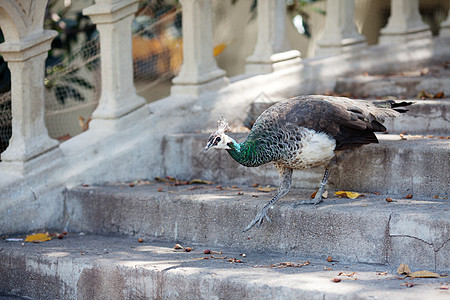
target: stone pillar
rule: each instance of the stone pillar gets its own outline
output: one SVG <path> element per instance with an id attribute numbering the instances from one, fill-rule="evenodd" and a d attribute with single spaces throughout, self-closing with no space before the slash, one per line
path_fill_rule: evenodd
<path id="1" fill-rule="evenodd" d="M 426 24 L 422 22 L 421 16 L 419 12 L 419 0 L 391 0 L 391 16 L 389 17 L 388 24 L 381 31 L 381 35 L 379 41 L 380 44 L 402 43 L 412 40 L 424 38 L 431 38 L 431 32 Z"/>
<path id="2" fill-rule="evenodd" d="M 315 56 L 325 56 L 338 55 L 344 53 L 351 52 L 355 50 L 363 48 L 367 46 L 364 36 L 360 35 L 357 30 L 354 20 L 354 0 L 331 0 L 326 2 L 326 9 L 327 13 L 326 17 L 324 33 L 317 43 L 317 47 L 315 51 Z"/>
<path id="3" fill-rule="evenodd" d="M 450 36 L 450 7 L 447 15 L 447 19 L 440 24 L 440 36 Z"/>
<path id="4" fill-rule="evenodd" d="M 138 0 L 96 0 L 95 4 L 83 10 L 83 14 L 89 16 L 96 25 L 100 35 L 101 67 L 102 90 L 98 106 L 92 115 L 92 120 L 90 123 L 90 129 L 98 130 L 118 130 L 126 128 L 130 125 L 134 124 L 137 120 L 145 118 L 149 113 L 148 109 L 145 107 L 146 101 L 136 94 L 133 77 L 132 48 L 132 41 L 131 24 L 138 7 Z"/>
<path id="5" fill-rule="evenodd" d="M 50 49 L 51 42 L 57 33 L 53 31 L 43 31 L 35 35 L 30 36 L 25 40 L 18 42 L 6 42 L 0 45 L 0 52 L 8 63 L 11 74 L 12 136 L 10 140 L 9 146 L 1 155 L 2 163 L 17 163 L 17 171 L 22 174 L 25 170 L 22 164 L 58 146 L 58 142 L 50 138 L 44 122 L 44 80 L 45 60 Z"/>
<path id="6" fill-rule="evenodd" d="M 253 54 L 247 58 L 246 73 L 269 73 L 281 67 L 285 67 L 293 65 L 300 62 L 300 52 L 296 50 L 289 51 L 289 44 L 286 38 L 285 32 L 286 16 L 286 7 L 285 0 L 259 0 L 257 8 L 257 40 Z"/>
<path id="7" fill-rule="evenodd" d="M 181 0 L 183 17 L 182 18 L 183 44 L 183 63 L 179 75 L 172 80 L 173 84 L 171 94 L 198 96 L 204 92 L 218 90 L 228 85 L 229 81 L 224 70 L 218 68 L 217 64 L 213 55 L 213 25 L 211 0 Z"/>

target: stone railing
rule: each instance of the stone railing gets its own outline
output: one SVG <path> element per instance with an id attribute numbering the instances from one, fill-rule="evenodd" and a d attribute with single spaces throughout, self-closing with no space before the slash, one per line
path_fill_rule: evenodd
<path id="1" fill-rule="evenodd" d="M 1 154 L 0 171 L 14 172 L 22 175 L 33 171 L 35 166 L 46 162 L 41 159 L 51 160 L 59 155 L 60 148 L 58 142 L 49 137 L 44 122 L 44 63 L 52 40 L 57 33 L 42 29 L 47 0 L 20 0 L 12 1 L 0 0 L 0 25 L 6 40 L 0 46 L 0 52 L 8 63 L 12 76 L 12 136 L 8 148 Z M 96 0 L 94 5 L 82 10 L 97 26 L 100 34 L 102 89 L 99 104 L 92 116 L 90 130 L 116 132 L 149 115 L 144 99 L 136 95 L 133 80 L 131 43 L 131 22 L 137 9 L 137 0 Z M 184 61 L 178 76 L 173 79 L 171 95 L 197 97 L 206 92 L 214 92 L 225 88 L 230 84 L 225 71 L 219 68 L 213 56 L 213 25 L 212 0 L 181 0 L 183 12 Z M 287 49 L 284 37 L 286 10 L 284 0 L 260 0 L 257 9 L 257 40 L 253 54 L 247 59 L 246 70 L 247 75 L 270 73 L 294 65 L 301 64 L 299 51 Z M 356 51 L 367 46 L 364 37 L 358 33 L 354 21 L 354 0 L 327 0 L 328 13 L 324 32 L 316 47 L 316 56 L 327 56 Z M 380 43 L 402 43 L 409 40 L 431 36 L 429 29 L 422 21 L 418 10 L 419 0 L 391 0 L 392 13 L 387 26 L 381 30 Z M 450 16 L 441 25 L 441 35 L 450 35 Z"/>

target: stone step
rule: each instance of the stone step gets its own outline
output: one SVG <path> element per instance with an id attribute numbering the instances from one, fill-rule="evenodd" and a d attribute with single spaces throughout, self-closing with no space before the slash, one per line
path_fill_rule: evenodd
<path id="1" fill-rule="evenodd" d="M 449 99 L 433 100 L 407 100 L 415 103 L 413 105 L 408 107 L 408 112 L 397 118 L 386 120 L 385 124 L 390 133 L 399 133 L 406 132 L 410 134 L 421 134 L 444 135 L 450 135 L 450 97 Z"/>
<path id="2" fill-rule="evenodd" d="M 347 155 L 337 167 L 331 170 L 329 181 L 330 188 L 336 190 L 340 189 L 355 190 L 362 192 L 376 192 L 403 196 L 409 194 L 432 197 L 437 196 L 448 196 L 450 192 L 450 139 L 428 138 L 424 136 L 405 136 L 406 140 L 400 140 L 401 136 L 380 134 L 378 137 L 381 143 L 366 145 Z M 176 134 L 166 136 L 163 144 L 164 158 L 163 164 L 165 174 L 183 179 L 202 178 L 211 181 L 250 185 L 254 183 L 265 185 L 278 185 L 279 177 L 272 164 L 269 164 L 254 168 L 244 167 L 235 162 L 226 151 L 212 149 L 205 153 L 203 149 L 208 138 L 209 134 Z M 294 171 L 292 187 L 317 189 L 324 173 L 323 167 L 311 169 Z M 246 134 L 231 134 L 238 141 L 244 141 Z"/>
<path id="3" fill-rule="evenodd" d="M 318 256 L 324 257 L 331 256 L 342 262 L 353 262 L 394 266 L 403 263 L 433 270 L 445 270 L 450 268 L 449 256 L 450 252 L 449 234 L 450 222 L 449 199 L 417 197 L 405 199 L 389 195 L 368 194 L 357 199 L 338 198 L 330 191 L 328 199 L 318 206 L 304 205 L 293 208 L 293 201 L 308 199 L 312 191 L 293 190 L 278 202 L 269 212 L 272 223 L 264 222 L 261 227 L 242 232 L 258 212 L 274 195 L 275 191 L 267 193 L 248 186 L 178 185 L 160 182 L 147 182 L 133 187 L 126 184 L 106 186 L 75 187 L 68 191 L 65 198 L 65 222 L 67 230 L 103 234 L 119 234 L 132 235 L 152 240 L 179 241 L 216 247 L 230 247 L 240 251 L 273 252 L 303 257 Z M 390 196 L 392 202 L 385 201 Z"/>
<path id="4" fill-rule="evenodd" d="M 385 124 L 390 133 L 398 133 L 406 132 L 410 134 L 419 134 L 448 135 L 450 131 L 450 98 L 429 100 L 421 100 L 410 98 L 412 99 L 400 100 L 398 101 L 404 101 L 413 102 L 414 104 L 408 107 L 408 112 L 397 118 L 386 120 Z M 259 97 L 252 105 L 248 117 L 243 123 L 249 128 L 261 113 L 275 102 L 265 97 Z"/>
<path id="5" fill-rule="evenodd" d="M 384 265 L 350 264 L 339 262 L 327 262 L 326 257 L 311 257 L 304 255 L 291 256 L 282 254 L 247 252 L 244 258 L 240 249 L 214 248 L 207 244 L 201 245 L 188 245 L 195 247 L 191 252 L 173 251 L 174 243 L 166 243 L 145 241 L 139 244 L 136 238 L 120 236 L 77 235 L 73 233 L 60 240 L 55 240 L 37 244 L 0 241 L 0 297 L 35 299 L 196 299 L 413 299 L 449 299 L 449 278 L 411 278 L 399 279 L 395 269 Z M 214 254 L 215 259 L 203 253 L 204 249 L 222 250 L 222 255 Z M 228 262 L 228 258 L 236 258 L 235 262 Z M 413 271 L 417 271 L 414 265 L 410 265 Z M 195 260 L 204 257 L 211 258 Z"/>
<path id="6" fill-rule="evenodd" d="M 335 88 L 335 92 L 344 94 L 349 93 L 363 98 L 372 97 L 399 96 L 408 97 L 415 97 L 420 96 L 421 91 L 434 95 L 442 92 L 448 97 L 450 94 L 450 69 L 444 73 L 427 76 L 420 76 L 420 74 L 411 74 L 410 76 L 394 75 L 389 76 L 383 75 L 362 75 L 351 77 L 342 77 L 337 79 Z"/>

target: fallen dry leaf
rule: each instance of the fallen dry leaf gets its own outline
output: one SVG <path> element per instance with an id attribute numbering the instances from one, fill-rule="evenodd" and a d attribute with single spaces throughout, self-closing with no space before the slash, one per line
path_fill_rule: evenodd
<path id="1" fill-rule="evenodd" d="M 434 98 L 444 98 L 445 96 L 444 92 L 442 91 L 439 92 L 434 95 Z"/>
<path id="2" fill-rule="evenodd" d="M 424 99 L 428 98 L 429 99 L 433 99 L 434 97 L 435 96 L 431 93 L 424 91 L 426 90 L 422 90 L 417 94 L 416 98 L 420 99 Z"/>
<path id="3" fill-rule="evenodd" d="M 407 274 L 407 275 L 411 273 L 411 271 L 408 265 L 407 265 L 403 263 L 401 263 L 397 270 L 397 272 L 399 275 L 406 274 Z"/>
<path id="4" fill-rule="evenodd" d="M 213 182 L 205 180 L 197 179 L 192 179 L 190 182 L 190 184 L 201 184 L 212 185 L 213 183 Z"/>
<path id="5" fill-rule="evenodd" d="M 259 186 L 255 189 L 262 192 L 269 192 L 277 190 L 277 188 L 275 187 L 271 187 L 268 185 L 265 187 Z"/>
<path id="6" fill-rule="evenodd" d="M 176 244 L 174 247 L 174 249 L 182 249 L 185 248 L 180 245 L 180 244 Z"/>
<path id="7" fill-rule="evenodd" d="M 352 199 L 355 199 L 361 196 L 365 196 L 356 192 L 346 191 L 338 191 L 334 193 L 336 195 Z"/>
<path id="8" fill-rule="evenodd" d="M 410 282 L 406 282 L 406 283 L 401 284 L 401 286 L 405 286 L 409 288 L 413 287 L 415 284 Z"/>
<path id="9" fill-rule="evenodd" d="M 208 256 L 204 256 L 206 257 L 196 258 L 191 258 L 194 260 L 203 260 L 211 258 Z"/>
<path id="10" fill-rule="evenodd" d="M 418 271 L 411 273 L 407 274 L 411 277 L 420 278 L 440 278 L 442 277 L 438 274 L 433 272 L 422 270 L 424 271 Z"/>
<path id="11" fill-rule="evenodd" d="M 284 262 L 268 265 L 258 265 L 252 266 L 255 268 L 285 268 L 290 267 L 295 268 L 299 268 L 310 264 L 310 261 L 302 261 L 298 262 Z"/>
<path id="12" fill-rule="evenodd" d="M 48 233 L 36 233 L 38 234 L 29 235 L 26 237 L 25 242 L 33 242 L 35 243 L 49 241 L 51 240 L 51 238 Z"/>
<path id="13" fill-rule="evenodd" d="M 227 262 L 234 263 L 244 263 L 244 261 L 240 259 L 235 258 L 234 258 L 227 259 Z"/>

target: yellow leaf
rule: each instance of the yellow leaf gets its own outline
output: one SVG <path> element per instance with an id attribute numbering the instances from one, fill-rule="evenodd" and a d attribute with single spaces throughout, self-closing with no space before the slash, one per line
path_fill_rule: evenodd
<path id="1" fill-rule="evenodd" d="M 421 278 L 438 278 L 442 277 L 438 274 L 433 272 L 422 270 L 424 271 L 417 271 L 409 274 L 410 277 Z"/>
<path id="2" fill-rule="evenodd" d="M 50 241 L 51 239 L 51 237 L 46 233 L 38 233 L 36 234 L 30 235 L 26 237 L 25 242 L 41 242 Z"/>
<path id="3" fill-rule="evenodd" d="M 335 195 L 346 197 L 351 199 L 355 199 L 359 197 L 359 196 L 363 196 L 363 195 L 356 192 L 344 191 L 337 191 L 339 192 L 335 192 Z"/>
<path id="4" fill-rule="evenodd" d="M 403 263 L 401 263 L 397 270 L 397 273 L 401 275 L 402 274 L 407 274 L 407 275 L 411 273 L 411 271 L 408 265 L 407 265 Z"/>
<path id="5" fill-rule="evenodd" d="M 260 186 L 255 189 L 262 192 L 270 192 L 278 189 L 275 187 L 271 187 L 268 185 L 265 187 Z"/>
<path id="6" fill-rule="evenodd" d="M 205 180 L 199 179 L 192 179 L 190 182 L 190 184 L 203 184 L 212 185 L 213 183 L 213 182 Z"/>
<path id="7" fill-rule="evenodd" d="M 218 45 L 214 47 L 213 51 L 213 55 L 216 56 L 220 54 L 224 51 L 227 46 L 228 45 L 221 43 L 223 44 L 218 44 Z"/>

